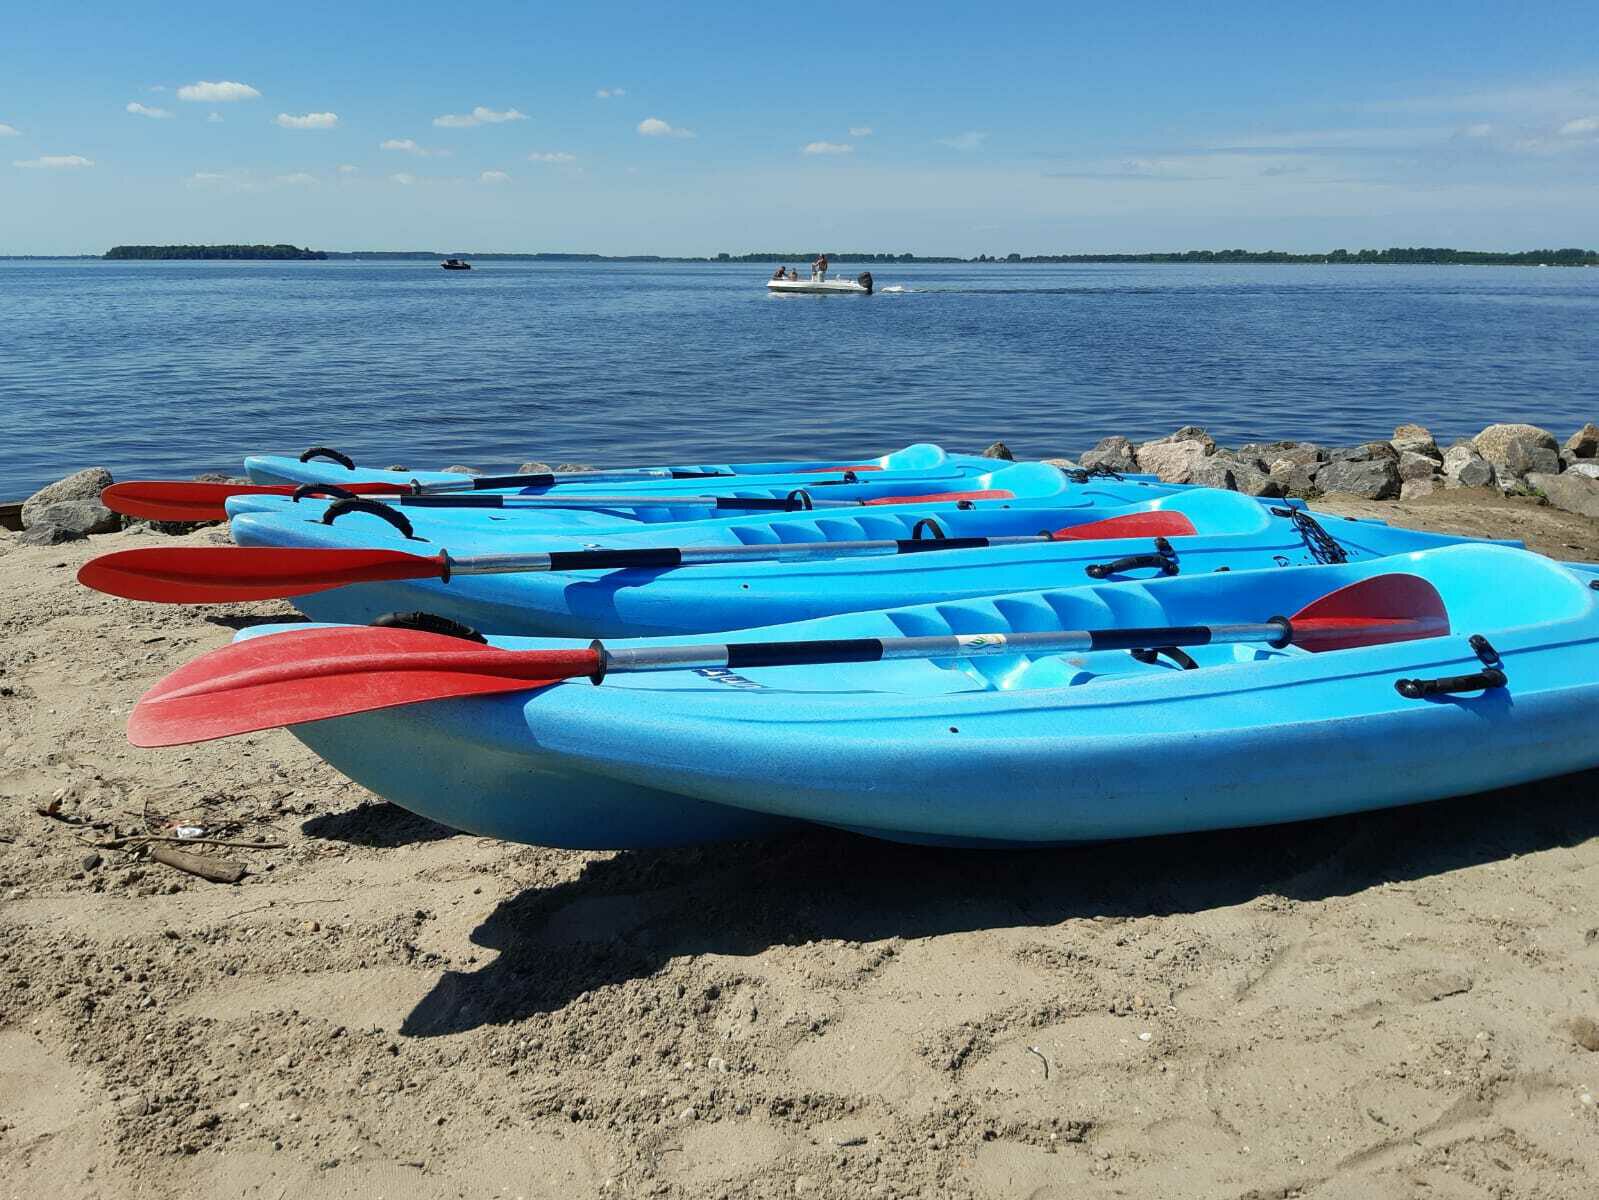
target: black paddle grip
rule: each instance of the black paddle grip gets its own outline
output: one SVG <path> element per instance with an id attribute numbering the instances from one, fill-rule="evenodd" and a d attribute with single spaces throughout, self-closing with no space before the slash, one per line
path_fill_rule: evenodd
<path id="1" fill-rule="evenodd" d="M 305 463 L 317 458 L 324 458 L 337 463 L 349 470 L 355 470 L 355 464 L 353 459 L 335 449 L 321 446 L 317 446 L 308 449 L 301 453 L 298 461 Z"/>
<path id="2" fill-rule="evenodd" d="M 728 645 L 727 666 L 733 669 L 768 666 L 799 665 L 814 663 L 871 662 L 881 660 L 883 645 L 879 639 L 833 639 L 806 642 L 750 643 L 736 643 Z"/>
<path id="3" fill-rule="evenodd" d="M 987 537 L 959 537 L 955 538 L 943 537 L 922 539 L 900 540 L 896 542 L 896 553 L 905 554 L 930 551 L 985 547 L 990 543 Z"/>
<path id="4" fill-rule="evenodd" d="M 472 476 L 472 488 L 477 489 L 485 489 L 527 487 L 546 487 L 553 486 L 561 481 L 559 477 L 552 473 L 536 473 L 499 476 Z"/>
<path id="5" fill-rule="evenodd" d="M 406 517 L 385 503 L 362 497 L 353 497 L 337 500 L 328 507 L 321 518 L 321 523 L 331 525 L 340 517 L 352 512 L 360 512 L 379 517 L 395 528 L 408 540 L 415 540 L 413 527 Z"/>
<path id="6" fill-rule="evenodd" d="M 682 564 L 682 552 L 675 547 L 607 550 L 569 551 L 552 552 L 548 555 L 552 571 L 598 569 L 675 567 Z"/>
<path id="7" fill-rule="evenodd" d="M 405 495 L 398 500 L 404 506 L 428 507 L 500 508 L 505 507 L 503 495 L 474 495 L 453 493 L 437 495 Z"/>

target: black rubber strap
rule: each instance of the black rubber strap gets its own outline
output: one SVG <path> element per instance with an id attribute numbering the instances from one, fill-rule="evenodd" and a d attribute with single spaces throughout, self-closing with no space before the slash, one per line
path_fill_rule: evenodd
<path id="1" fill-rule="evenodd" d="M 550 569 L 555 571 L 594 569 L 641 568 L 668 568 L 682 565 L 681 549 L 667 547 L 630 549 L 574 551 L 558 551 L 549 553 Z"/>
<path id="2" fill-rule="evenodd" d="M 322 446 L 316 446 L 306 450 L 298 456 L 301 463 L 305 463 L 318 458 L 328 459 L 341 465 L 349 470 L 355 470 L 355 464 L 353 459 L 335 449 Z"/>
<path id="3" fill-rule="evenodd" d="M 297 487 L 291 495 L 291 501 L 297 503 L 303 499 L 321 497 L 336 499 L 354 499 L 358 494 L 337 485 L 326 483 L 307 483 Z"/>
<path id="4" fill-rule="evenodd" d="M 486 645 L 487 640 L 481 632 L 467 625 L 433 613 L 422 611 L 392 612 L 381 615 L 371 622 L 371 626 L 411 629 L 453 637 Z"/>
<path id="5" fill-rule="evenodd" d="M 1479 672 L 1463 675 L 1439 677 L 1428 679 L 1412 678 L 1395 680 L 1395 689 L 1402 696 L 1409 699 L 1417 699 L 1449 694 L 1472 692 L 1507 686 L 1507 676 L 1503 670 L 1496 668 L 1488 668 Z"/>
<path id="6" fill-rule="evenodd" d="M 915 523 L 912 530 L 912 540 L 922 541 L 924 530 L 930 539 L 943 540 L 946 536 L 941 525 L 934 518 L 922 518 Z"/>
<path id="7" fill-rule="evenodd" d="M 725 478 L 730 478 L 734 476 L 735 472 L 699 471 L 673 469 L 670 473 L 673 479 Z"/>
<path id="8" fill-rule="evenodd" d="M 385 503 L 363 497 L 354 497 L 337 500 L 328 507 L 321 518 L 321 524 L 332 525 L 340 517 L 352 512 L 359 512 L 377 516 L 392 525 L 408 540 L 416 540 L 412 525 L 404 515 Z"/>

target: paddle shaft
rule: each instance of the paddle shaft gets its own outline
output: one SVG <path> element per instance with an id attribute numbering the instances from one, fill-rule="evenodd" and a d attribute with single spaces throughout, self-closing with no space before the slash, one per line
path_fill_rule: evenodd
<path id="1" fill-rule="evenodd" d="M 826 508 L 850 508 L 901 502 L 899 497 L 886 496 L 869 499 L 832 500 L 814 498 L 806 494 L 798 496 L 727 497 L 661 494 L 657 496 L 629 495 L 575 497 L 506 495 L 400 495 L 396 503 L 405 507 L 536 509 L 544 508 L 577 509 L 682 507 L 753 511 L 801 511 Z M 974 492 L 903 497 L 905 503 L 942 501 L 959 502 L 969 495 L 978 498 L 996 498 L 993 493 Z"/>

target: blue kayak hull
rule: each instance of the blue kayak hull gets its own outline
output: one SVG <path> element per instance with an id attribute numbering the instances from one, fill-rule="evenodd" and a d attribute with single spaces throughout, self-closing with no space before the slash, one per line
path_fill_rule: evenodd
<path id="1" fill-rule="evenodd" d="M 613 848 L 741 837 L 797 820 L 903 841 L 980 846 L 1057 844 L 1288 822 L 1428 801 L 1599 766 L 1599 595 L 1583 577 L 1537 555 L 1504 547 L 1465 544 L 1363 563 L 1084 586 L 839 616 L 687 641 L 777 640 L 1261 620 L 1297 609 L 1339 586 L 1393 571 L 1422 577 L 1439 589 L 1451 618 L 1447 636 L 1321 653 L 1251 644 L 1190 647 L 1197 670 L 1114 651 L 614 675 L 599 686 L 573 680 L 530 693 L 438 702 L 296 727 L 300 739 L 359 782 L 431 819 L 490 836 L 550 845 Z M 1462 675 L 1482 668 L 1468 635 L 1483 634 L 1501 657 L 1508 685 L 1414 701 L 1396 691 L 1397 678 Z M 510 649 L 569 646 L 571 642 L 495 638 Z"/>

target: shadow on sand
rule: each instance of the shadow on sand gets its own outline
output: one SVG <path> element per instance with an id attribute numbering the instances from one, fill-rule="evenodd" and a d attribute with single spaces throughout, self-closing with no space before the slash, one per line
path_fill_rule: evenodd
<path id="1" fill-rule="evenodd" d="M 386 802 L 359 805 L 353 809 L 315 816 L 302 823 L 300 830 L 309 837 L 377 848 L 394 848 L 404 845 L 435 841 L 458 836 L 458 831 Z"/>
<path id="2" fill-rule="evenodd" d="M 654 973 L 671 957 L 704 953 L 753 955 L 770 946 L 824 939 L 867 941 L 895 936 L 916 937 L 993 927 L 1049 926 L 1071 918 L 1184 914 L 1243 903 L 1267 893 L 1314 901 L 1583 841 L 1599 834 L 1599 770 L 1522 787 L 1414 807 L 1292 825 L 1037 851 L 963 851 L 909 847 L 821 829 L 769 843 L 743 843 L 674 851 L 626 852 L 592 863 L 571 883 L 526 891 L 500 904 L 473 933 L 473 942 L 499 952 L 494 962 L 471 973 L 447 971 L 402 1024 L 403 1035 L 438 1036 L 558 1009 L 586 991 Z"/>

